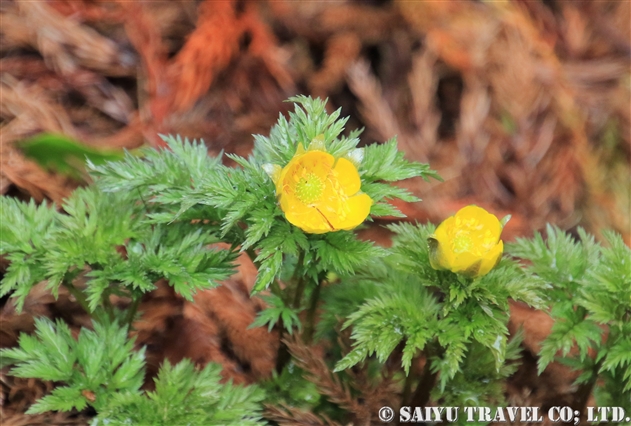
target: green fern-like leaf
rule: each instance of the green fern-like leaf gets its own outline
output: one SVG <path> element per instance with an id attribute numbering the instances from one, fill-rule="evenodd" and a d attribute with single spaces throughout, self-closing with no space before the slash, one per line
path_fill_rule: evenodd
<path id="1" fill-rule="evenodd" d="M 66 385 L 58 387 L 49 395 L 41 399 L 28 410 L 30 414 L 52 411 L 69 411 L 73 409 L 81 410 L 88 404 L 99 410 L 106 406 L 112 398 L 120 392 L 137 393 L 143 383 L 144 369 L 144 350 L 134 351 L 134 341 L 127 338 L 127 327 L 121 327 L 115 322 L 93 322 L 94 330 L 82 329 L 76 341 L 66 324 L 59 320 L 55 323 L 45 318 L 37 318 L 35 322 L 36 331 L 34 336 L 21 334 L 18 348 L 4 349 L 0 351 L 0 356 L 5 364 L 13 364 L 10 374 L 19 377 L 47 380 L 64 383 Z M 93 398 L 87 399 L 89 394 L 93 394 Z"/>
<path id="2" fill-rule="evenodd" d="M 268 304 L 267 308 L 260 312 L 254 322 L 248 327 L 251 328 L 268 325 L 268 331 L 271 331 L 275 324 L 282 320 L 282 323 L 286 330 L 291 334 L 295 326 L 300 331 L 302 327 L 299 317 L 291 307 L 288 307 L 280 297 L 273 295 L 263 296 L 263 300 Z"/>
<path id="3" fill-rule="evenodd" d="M 162 366 L 155 381 L 155 391 L 144 393 L 117 393 L 106 407 L 100 412 L 92 425 L 150 424 L 157 426 L 166 426 L 184 424 L 198 425 L 205 424 L 238 425 L 257 425 L 262 424 L 260 413 L 263 394 L 260 389 L 254 386 L 244 387 L 221 383 L 221 366 L 217 364 L 209 364 L 200 371 L 196 371 L 192 363 L 186 359 L 175 365 L 171 365 L 167 359 Z"/>

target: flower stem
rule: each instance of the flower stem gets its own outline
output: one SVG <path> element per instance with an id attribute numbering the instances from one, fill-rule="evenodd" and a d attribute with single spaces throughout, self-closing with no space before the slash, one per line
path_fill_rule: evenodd
<path id="1" fill-rule="evenodd" d="M 283 335 L 281 330 L 280 338 L 280 342 L 281 342 L 277 356 L 276 363 L 276 372 L 280 375 L 287 364 L 290 360 L 291 356 L 287 347 L 283 340 Z M 281 329 L 282 331 L 282 326 Z"/>
<path id="2" fill-rule="evenodd" d="M 603 359 L 595 364 L 592 368 L 592 375 L 590 379 L 586 382 L 581 384 L 578 388 L 574 395 L 573 401 L 570 402 L 570 406 L 574 409 L 579 411 L 581 417 L 584 417 L 589 399 L 593 391 L 598 378 L 598 372 L 600 371 L 603 361 Z"/>
<path id="3" fill-rule="evenodd" d="M 304 336 L 304 340 L 306 344 L 310 344 L 312 340 L 313 335 L 315 328 L 315 315 L 317 308 L 320 296 L 321 288 L 324 282 L 318 282 L 312 292 L 310 296 L 309 306 L 308 308 Z"/>
<path id="4" fill-rule="evenodd" d="M 106 293 L 103 294 L 102 300 L 105 311 L 112 322 L 115 318 L 114 308 L 110 300 L 110 294 L 106 292 Z"/>
<path id="5" fill-rule="evenodd" d="M 89 307 L 89 305 L 86 298 L 82 291 L 76 288 L 72 283 L 68 281 L 64 281 L 62 284 L 76 300 L 79 305 L 93 318 L 92 312 Z"/>
<path id="6" fill-rule="evenodd" d="M 253 248 L 249 247 L 251 248 L 246 249 L 245 251 L 248 256 L 257 269 L 257 271 L 260 267 L 260 262 L 256 261 L 257 256 Z"/>
<path id="7" fill-rule="evenodd" d="M 304 271 L 303 267 L 305 252 L 301 250 L 299 254 L 295 270 L 293 274 L 292 281 L 296 281 L 296 288 L 292 305 L 294 309 L 299 309 L 304 291 L 306 283 L 304 276 Z M 280 339 L 281 343 L 277 357 L 276 364 L 276 371 L 280 374 L 291 358 L 289 351 L 284 341 L 283 336 L 285 332 L 285 326 L 280 321 L 277 325 L 279 329 Z M 278 295 L 282 298 L 282 292 Z M 280 292 L 280 288 L 277 290 Z"/>
<path id="8" fill-rule="evenodd" d="M 281 288 L 277 279 L 273 279 L 270 285 L 270 288 L 272 292 L 272 293 L 280 297 L 284 294 L 281 293 L 283 293 Z"/>
<path id="9" fill-rule="evenodd" d="M 408 400 L 409 402 L 410 395 L 412 391 L 412 384 L 418 373 L 418 358 L 413 358 L 411 368 L 405 380 L 402 395 L 402 400 L 405 404 Z"/>
<path id="10" fill-rule="evenodd" d="M 125 317 L 125 322 L 128 326 L 128 329 L 131 329 L 132 324 L 138 308 L 140 304 L 142 297 L 143 296 L 137 296 L 135 299 L 134 297 Z"/>
<path id="11" fill-rule="evenodd" d="M 294 296 L 293 306 L 295 309 L 299 309 L 304 291 L 306 285 L 306 281 L 304 275 L 304 270 L 303 266 L 305 254 L 304 250 L 301 250 L 297 261 L 296 268 L 294 272 L 294 276 L 297 280 L 296 290 Z"/>
<path id="12" fill-rule="evenodd" d="M 298 280 L 294 297 L 293 306 L 296 310 L 300 308 L 301 301 L 306 283 L 306 281 L 303 277 L 299 277 Z"/>
<path id="13" fill-rule="evenodd" d="M 431 392 L 436 383 L 438 375 L 438 371 L 432 373 L 431 368 L 432 367 L 431 358 L 436 355 L 442 358 L 444 351 L 437 342 L 432 342 L 427 345 L 423 351 L 426 360 L 420 379 L 412 396 L 407 405 L 414 407 L 425 407 L 429 403 Z"/>
<path id="14" fill-rule="evenodd" d="M 438 374 L 438 372 L 431 373 L 431 361 L 428 353 L 426 353 L 426 362 L 420 379 L 409 405 L 413 407 L 425 407 L 429 402 L 431 391 L 435 385 Z"/>

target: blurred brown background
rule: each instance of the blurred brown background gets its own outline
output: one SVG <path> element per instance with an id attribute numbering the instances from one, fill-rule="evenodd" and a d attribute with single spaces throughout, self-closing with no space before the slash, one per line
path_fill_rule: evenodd
<path id="1" fill-rule="evenodd" d="M 579 225 L 598 235 L 603 228 L 615 228 L 629 243 L 630 217 L 630 1 L 309 1 L 66 1 L 5 1 L 1 2 L 2 164 L 0 191 L 59 201 L 76 183 L 42 170 L 19 153 L 20 140 L 40 132 L 60 132 L 99 148 L 135 148 L 146 142 L 158 147 L 157 133 L 176 133 L 192 138 L 203 138 L 212 153 L 222 149 L 246 155 L 251 148 L 253 133 L 267 133 L 279 115 L 292 106 L 282 101 L 295 93 L 329 98 L 330 110 L 342 107 L 342 116 L 351 115 L 347 130 L 365 126 L 362 142 L 382 141 L 396 135 L 409 158 L 429 163 L 446 179 L 443 184 L 407 183 L 425 202 L 401 208 L 414 219 L 439 221 L 464 204 L 476 203 L 498 214 L 514 214 L 506 236 L 529 235 L 549 221 L 569 230 Z"/>

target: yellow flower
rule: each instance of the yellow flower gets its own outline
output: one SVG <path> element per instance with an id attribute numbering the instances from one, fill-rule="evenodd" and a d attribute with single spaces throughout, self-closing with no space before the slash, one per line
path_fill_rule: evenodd
<path id="1" fill-rule="evenodd" d="M 323 145 L 314 139 L 308 151 L 300 144 L 295 155 L 281 171 L 279 166 L 271 173 L 276 186 L 276 193 L 279 198 L 280 205 L 288 221 L 306 232 L 316 234 L 342 230 L 350 230 L 362 223 L 369 214 L 372 200 L 368 195 L 359 192 L 361 183 L 358 171 L 354 164 L 346 158 L 335 159 L 332 155 L 320 149 Z"/>
<path id="2" fill-rule="evenodd" d="M 440 270 L 447 270 L 471 277 L 479 277 L 485 275 L 498 264 L 503 250 L 503 242 L 499 239 L 503 226 L 496 216 L 479 207 L 472 205 L 461 209 L 453 216 L 448 218 L 439 225 L 435 232 L 428 240 L 430 251 L 430 261 L 432 268 Z"/>

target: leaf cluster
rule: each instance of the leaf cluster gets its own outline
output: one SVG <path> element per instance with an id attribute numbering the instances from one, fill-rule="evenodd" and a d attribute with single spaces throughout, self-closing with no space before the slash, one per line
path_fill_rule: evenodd
<path id="1" fill-rule="evenodd" d="M 433 270 L 429 262 L 428 239 L 434 231 L 434 225 L 397 224 L 389 227 L 395 234 L 390 255 L 385 258 L 383 266 L 361 271 L 363 280 L 369 279 L 378 284 L 375 294 L 363 301 L 356 311 L 348 316 L 347 326 L 352 326 L 352 336 L 355 341 L 352 351 L 337 364 L 337 370 L 348 368 L 374 354 L 379 361 L 385 361 L 402 344 L 401 363 L 407 375 L 414 358 L 422 351 L 431 359 L 433 370 L 439 373 L 439 389 L 445 391 L 458 374 L 462 374 L 464 364 L 473 354 L 467 353 L 474 348 L 484 348 L 486 355 L 493 359 L 494 381 L 505 376 L 497 374 L 504 368 L 507 356 L 511 356 L 507 350 L 507 326 L 509 310 L 508 299 L 520 300 L 534 306 L 543 306 L 541 292 L 546 287 L 542 280 L 529 276 L 512 260 L 504 258 L 495 269 L 483 277 L 471 279 L 446 271 Z"/>
<path id="2" fill-rule="evenodd" d="M 195 424 L 260 425 L 260 402 L 263 396 L 262 390 L 254 386 L 244 387 L 221 383 L 221 365 L 209 364 L 199 372 L 188 359 L 172 366 L 167 360 L 162 366 L 155 381 L 155 391 L 145 392 L 140 389 L 144 382 L 145 362 L 145 349 L 134 350 L 134 340 L 127 337 L 127 326 L 120 326 L 117 321 L 110 322 L 106 317 L 93 323 L 94 330 L 82 328 L 75 340 L 67 325 L 61 321 L 53 322 L 45 318 L 40 318 L 35 321 L 36 330 L 34 335 L 20 334 L 19 347 L 0 351 L 0 356 L 4 364 L 13 364 L 10 374 L 20 377 L 48 380 L 61 383 L 50 394 L 43 397 L 30 407 L 26 414 L 34 414 L 50 411 L 80 411 L 89 406 L 94 408 L 98 414 L 92 425 L 150 424 L 155 425 Z"/>
<path id="3" fill-rule="evenodd" d="M 109 402 L 112 397 L 120 392 L 138 393 L 144 378 L 144 350 L 134 351 L 134 341 L 127 338 L 127 328 L 119 326 L 117 322 L 93 322 L 94 330 L 82 328 L 76 341 L 66 323 L 60 320 L 54 323 L 46 318 L 37 318 L 35 322 L 36 331 L 34 335 L 21 334 L 18 347 L 0 351 L 3 364 L 16 364 L 10 371 L 11 376 L 40 379 L 66 383 L 64 386 L 58 386 L 48 395 L 42 398 L 29 408 L 26 414 L 34 414 L 49 411 L 60 411 L 81 410 L 89 405 L 98 410 L 103 409 Z"/>
<path id="4" fill-rule="evenodd" d="M 315 144 L 337 158 L 346 157 L 357 165 L 362 181 L 361 189 L 373 199 L 374 203 L 371 209 L 372 216 L 401 215 L 387 200 L 396 198 L 408 201 L 419 201 L 407 191 L 387 183 L 418 176 L 426 179 L 439 177 L 427 165 L 406 161 L 393 140 L 381 145 L 375 144 L 365 148 L 357 148 L 360 131 L 351 132 L 349 136 L 341 135 L 348 118 L 340 118 L 340 109 L 328 115 L 325 109 L 326 101 L 299 96 L 289 99 L 297 104 L 295 111 L 289 114 L 289 120 L 281 116 L 268 137 L 256 135 L 253 153 L 247 161 L 251 168 L 258 171 L 269 165 L 283 167 L 293 158 L 300 144 L 306 149 Z M 277 277 L 281 270 L 282 257 L 278 252 L 278 246 L 284 254 L 296 255 L 298 248 L 306 253 L 300 266 L 305 274 L 315 280 L 326 271 L 333 271 L 344 274 L 352 274 L 368 260 L 382 256 L 384 252 L 368 242 L 357 240 L 353 233 L 345 231 L 316 235 L 306 234 L 292 226 L 288 229 L 278 225 L 268 225 L 263 212 L 258 216 L 255 224 L 248 222 L 248 232 L 261 240 L 253 238 L 246 239 L 246 246 L 253 244 L 259 251 L 258 259 L 263 271 L 256 283 L 255 290 L 263 289 Z M 272 182 L 269 177 L 266 181 L 270 186 L 268 201 L 274 204 L 266 209 L 280 215 L 275 198 Z M 245 160 L 238 163 L 248 170 Z M 257 215 L 254 207 L 251 214 Z"/>
<path id="5" fill-rule="evenodd" d="M 620 235 L 609 232 L 605 233 L 607 246 L 602 246 L 582 229 L 578 229 L 578 239 L 553 226 L 547 226 L 547 241 L 539 233 L 532 240 L 520 239 L 508 247 L 511 254 L 527 262 L 526 268 L 531 273 L 545 280 L 551 288 L 549 294 L 550 314 L 555 321 L 549 336 L 542 344 L 538 367 L 541 373 L 552 361 L 556 360 L 583 372 L 577 379 L 578 384 L 595 383 L 599 390 L 595 393 L 605 400 L 630 408 L 631 381 L 631 250 L 624 243 Z"/>
<path id="6" fill-rule="evenodd" d="M 359 170 L 362 180 L 361 189 L 373 199 L 374 203 L 371 208 L 371 215 L 378 217 L 383 216 L 405 217 L 402 213 L 388 201 L 398 199 L 407 202 L 421 201 L 407 190 L 389 183 L 416 177 L 420 177 L 427 181 L 431 178 L 443 181 L 435 171 L 430 169 L 428 164 L 407 161 L 404 157 L 404 153 L 398 150 L 396 137 L 382 144 L 371 144 L 363 149 L 363 158 Z"/>
<path id="7" fill-rule="evenodd" d="M 454 377 L 443 387 L 436 387 L 433 393 L 435 401 L 441 406 L 459 407 L 468 406 L 478 407 L 483 406 L 506 406 L 505 395 L 505 379 L 513 374 L 517 369 L 521 351 L 520 345 L 524 333 L 520 332 L 511 338 L 506 347 L 506 361 L 499 370 L 496 368 L 494 356 L 486 347 L 476 342 L 471 343 L 468 347 L 468 355 L 463 361 L 461 367 Z M 468 424 L 465 416 L 459 416 L 457 424 Z M 432 362 L 440 364 L 441 360 L 435 357 Z"/>
<path id="8" fill-rule="evenodd" d="M 249 327 L 252 328 L 268 325 L 268 332 L 278 323 L 283 325 L 284 328 L 291 334 L 295 326 L 301 332 L 302 325 L 295 311 L 290 307 L 286 305 L 282 298 L 273 294 L 261 296 L 267 305 L 267 308 L 263 310 Z"/>
<path id="9" fill-rule="evenodd" d="M 163 364 L 155 381 L 155 390 L 144 393 L 124 392 L 115 394 L 107 407 L 99 413 L 91 425 L 114 425 L 147 424 L 158 426 L 183 425 L 228 425 L 241 426 L 262 425 L 260 404 L 264 395 L 261 389 L 255 386 L 235 386 L 230 383 L 221 384 L 221 364 L 208 364 L 201 371 L 197 371 L 191 361 L 186 359 L 175 365 L 171 365 L 167 359 Z"/>
<path id="10" fill-rule="evenodd" d="M 370 242 L 358 241 L 352 232 L 342 231 L 321 235 L 310 235 L 291 225 L 285 220 L 276 200 L 275 185 L 265 170 L 268 165 L 283 167 L 291 160 L 300 144 L 307 148 L 314 143 L 336 157 L 347 157 L 357 165 L 362 179 L 362 188 L 375 202 L 370 212 L 375 216 L 402 214 L 386 201 L 397 198 L 407 201 L 418 201 L 408 191 L 389 184 L 394 181 L 420 176 L 426 179 L 439 177 L 427 165 L 406 161 L 393 140 L 381 145 L 375 144 L 363 149 L 357 148 L 360 131 L 351 132 L 349 136 L 342 135 L 347 118 L 340 118 L 341 110 L 328 114 L 325 109 L 326 101 L 303 96 L 290 98 L 296 105 L 295 111 L 290 113 L 288 119 L 281 115 L 268 136 L 256 135 L 253 153 L 248 159 L 235 155 L 226 155 L 237 166 L 231 167 L 221 164 L 222 157 L 208 158 L 204 145 L 174 137 L 163 137 L 169 150 L 157 151 L 146 150 L 142 158 L 127 154 L 122 162 L 91 166 L 92 174 L 97 178 L 97 184 L 104 192 L 139 191 L 151 206 L 150 216 L 157 224 L 195 219 L 203 221 L 218 232 L 220 238 L 248 252 L 260 268 L 254 290 L 259 291 L 270 285 L 281 273 L 281 265 L 291 256 L 298 257 L 299 252 L 305 253 L 299 266 L 304 274 L 315 281 L 327 270 L 350 274 L 367 260 L 384 254 Z"/>
<path id="11" fill-rule="evenodd" d="M 261 385 L 265 391 L 268 400 L 275 405 L 279 405 L 286 404 L 292 406 L 313 409 L 324 401 L 316 385 L 304 377 L 308 375 L 291 360 L 280 373 L 273 372 L 273 377 L 263 382 Z"/>
<path id="12" fill-rule="evenodd" d="M 225 250 L 213 250 L 207 246 L 219 240 L 202 224 L 183 223 L 176 226 L 153 225 L 143 202 L 132 192 L 102 192 L 96 186 L 76 190 L 62 205 L 62 213 L 44 204 L 24 203 L 9 197 L 1 197 L 0 228 L 0 255 L 4 255 L 11 262 L 0 284 L 0 295 L 12 294 L 20 310 L 32 286 L 47 279 L 47 287 L 56 295 L 61 284 L 69 288 L 90 313 L 105 306 L 111 294 L 135 298 L 155 288 L 153 283 L 163 277 L 183 296 L 190 300 L 195 289 L 214 287 L 217 281 L 227 278 L 232 272 L 234 255 Z M 82 293 L 76 294 L 75 287 L 78 278 L 85 282 Z"/>
<path id="13" fill-rule="evenodd" d="M 417 349 L 423 349 L 427 343 L 436 337 L 439 306 L 436 299 L 424 288 L 418 288 L 414 279 L 410 276 L 399 275 L 391 281 L 381 283 L 382 287 L 377 295 L 367 300 L 353 313 L 348 316 L 346 326 L 353 325 L 352 337 L 355 341 L 353 350 L 337 364 L 336 371 L 340 371 L 350 367 L 364 360 L 367 356 L 375 354 L 378 361 L 384 363 L 400 342 L 405 342 L 402 359 L 402 364 L 407 374 Z"/>

